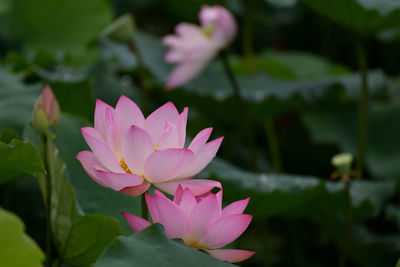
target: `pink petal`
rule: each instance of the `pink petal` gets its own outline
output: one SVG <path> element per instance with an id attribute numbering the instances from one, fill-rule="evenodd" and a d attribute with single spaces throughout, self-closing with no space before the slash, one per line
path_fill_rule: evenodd
<path id="1" fill-rule="evenodd" d="M 116 106 L 114 114 L 114 119 L 116 124 L 119 129 L 122 138 L 124 138 L 126 133 L 130 127 L 130 126 L 134 125 L 144 129 L 145 125 L 145 120 L 143 115 L 139 107 L 131 100 L 127 96 L 122 95 L 119 100 Z"/>
<path id="2" fill-rule="evenodd" d="M 165 128 L 161 137 L 158 143 L 158 150 L 160 150 L 170 148 L 181 148 L 184 146 L 179 146 L 179 137 L 178 130 L 176 125 L 168 121 L 167 120 Z"/>
<path id="3" fill-rule="evenodd" d="M 239 237 L 246 229 L 250 223 L 252 216 L 247 214 L 236 214 L 222 217 L 216 221 L 209 227 L 201 241 L 202 247 L 214 249 L 222 247 L 230 243 Z"/>
<path id="4" fill-rule="evenodd" d="M 186 179 L 188 180 L 183 180 L 167 182 L 163 183 L 155 184 L 155 186 L 156 186 L 169 194 L 174 195 L 179 185 L 181 185 L 183 190 L 187 188 L 196 196 L 203 194 L 207 192 L 216 187 L 221 189 L 221 184 L 218 182 L 213 180 L 199 179 Z"/>
<path id="5" fill-rule="evenodd" d="M 222 210 L 222 215 L 225 216 L 236 214 L 242 214 L 247 206 L 250 199 L 251 198 L 248 198 L 234 202 L 227 206 Z"/>
<path id="6" fill-rule="evenodd" d="M 100 163 L 108 169 L 114 172 L 124 172 L 119 163 L 113 151 L 109 147 L 103 139 L 98 139 L 101 137 L 95 128 L 86 127 L 81 129 L 84 138 L 91 149 Z"/>
<path id="7" fill-rule="evenodd" d="M 143 183 L 143 178 L 140 176 L 134 174 L 122 173 L 112 173 L 100 170 L 95 170 L 95 172 L 97 176 L 101 181 L 103 185 L 117 191 L 119 191 L 127 187 L 130 187 L 139 185 Z"/>
<path id="8" fill-rule="evenodd" d="M 221 208 L 219 204 L 215 194 L 212 194 L 207 197 L 201 200 L 194 208 L 191 214 L 189 221 L 189 238 L 196 243 L 200 241 L 208 227 L 221 216 Z"/>
<path id="9" fill-rule="evenodd" d="M 128 223 L 130 225 L 134 232 L 138 232 L 146 228 L 152 224 L 149 221 L 145 220 L 142 218 L 129 213 L 123 212 L 120 213 L 124 216 Z"/>
<path id="10" fill-rule="evenodd" d="M 178 188 L 174 197 L 174 201 L 185 213 L 187 217 L 188 218 L 189 218 L 191 214 L 193 209 L 197 204 L 196 198 L 195 197 L 191 191 L 187 188 L 184 191 L 181 186 L 178 186 Z"/>
<path id="11" fill-rule="evenodd" d="M 198 133 L 192 141 L 188 148 L 194 152 L 195 153 L 199 152 L 201 148 L 203 148 L 212 132 L 213 128 L 208 128 L 204 129 Z"/>
<path id="12" fill-rule="evenodd" d="M 176 119 L 178 118 L 179 114 L 176 108 L 172 102 L 168 102 L 153 112 L 146 118 L 145 125 L 145 129 L 148 133 L 152 139 L 152 143 L 158 144 L 161 137 L 167 121 L 171 121 L 169 122 L 175 123 Z"/>
<path id="13" fill-rule="evenodd" d="M 185 143 L 186 135 L 186 129 L 188 112 L 188 108 L 186 106 L 183 111 L 179 116 L 176 122 L 176 124 L 178 132 L 179 140 L 178 147 L 180 148 L 184 147 Z"/>
<path id="14" fill-rule="evenodd" d="M 213 250 L 204 250 L 208 253 L 213 257 L 214 257 L 220 260 L 225 261 L 232 263 L 240 262 L 246 260 L 255 254 L 255 252 L 243 250 L 233 249 L 217 249 Z"/>
<path id="15" fill-rule="evenodd" d="M 106 119 L 106 111 L 111 109 L 112 113 L 114 109 L 110 106 L 102 101 L 98 99 L 97 98 L 96 103 L 94 118 L 94 125 L 97 130 L 104 136 L 105 135 Z"/>
<path id="16" fill-rule="evenodd" d="M 126 195 L 132 196 L 135 197 L 139 196 L 146 192 L 150 187 L 151 184 L 149 183 L 144 183 L 136 186 L 128 187 L 127 187 L 119 191 L 122 193 Z"/>
<path id="17" fill-rule="evenodd" d="M 113 150 L 117 157 L 117 158 L 121 158 L 122 157 L 121 150 L 121 145 L 120 134 L 118 129 L 114 121 L 113 114 L 113 110 L 107 108 L 106 113 L 105 122 L 104 133 L 104 137 L 109 147 Z"/>
<path id="18" fill-rule="evenodd" d="M 195 154 L 193 160 L 186 170 L 178 177 L 182 178 L 187 178 L 192 177 L 197 174 L 207 166 L 215 156 L 220 146 L 223 139 L 223 136 L 212 141 L 207 143 L 199 152 Z"/>
<path id="19" fill-rule="evenodd" d="M 206 58 L 204 58 L 208 60 L 202 60 L 186 62 L 179 64 L 172 72 L 169 76 L 167 81 L 166 86 L 169 90 L 180 86 L 186 83 L 191 80 L 201 72 L 212 58 L 214 57 L 215 53 L 214 51 L 209 51 L 210 55 Z M 203 48 L 199 47 L 195 50 L 191 51 L 191 53 L 196 53 Z"/>
<path id="20" fill-rule="evenodd" d="M 169 238 L 183 238 L 187 233 L 187 220 L 183 210 L 179 208 L 176 204 L 167 198 L 159 196 L 155 193 L 154 197 L 146 193 L 146 201 L 152 218 L 154 223 L 161 223 L 164 227 L 166 234 Z"/>
<path id="21" fill-rule="evenodd" d="M 151 154 L 147 159 L 145 163 L 145 171 L 147 180 L 148 180 L 155 184 L 164 182 L 172 179 L 176 177 L 191 163 L 193 156 L 193 152 L 187 149 L 167 149 L 163 150 L 159 150 Z M 174 192 L 175 194 L 176 187 Z"/>
<path id="22" fill-rule="evenodd" d="M 96 176 L 94 168 L 101 169 L 102 165 L 97 159 L 93 152 L 89 151 L 82 151 L 78 153 L 77 158 L 79 160 L 87 174 L 95 181 L 101 185 L 104 186 L 100 179 Z M 104 166 L 102 170 L 106 170 L 104 168 Z"/>
<path id="23" fill-rule="evenodd" d="M 135 173 L 139 175 L 144 175 L 144 168 L 145 162 L 149 155 L 154 152 L 152 142 L 150 136 L 142 129 L 136 126 L 131 126 L 128 131 L 124 140 L 123 141 L 122 153 L 126 163 L 131 171 L 131 172 Z"/>

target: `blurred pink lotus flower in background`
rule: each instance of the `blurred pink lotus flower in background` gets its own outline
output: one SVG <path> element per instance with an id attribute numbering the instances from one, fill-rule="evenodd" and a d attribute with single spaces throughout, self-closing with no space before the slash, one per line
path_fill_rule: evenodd
<path id="1" fill-rule="evenodd" d="M 188 148 L 184 148 L 185 142 L 188 107 L 180 115 L 172 102 L 166 103 L 151 114 L 145 119 L 139 107 L 127 97 L 121 95 L 115 109 L 98 99 L 96 104 L 94 128 L 90 127 L 81 128 L 82 134 L 92 151 L 82 151 L 76 156 L 90 177 L 101 185 L 131 196 L 137 196 L 147 191 L 151 184 L 170 194 L 174 194 L 179 184 L 184 188 L 189 188 L 197 195 L 205 193 L 215 187 L 221 188 L 220 183 L 216 181 L 190 178 L 199 173 L 214 157 L 223 139 L 223 136 L 207 143 L 213 128 L 204 129 L 195 136 Z"/>
<path id="2" fill-rule="evenodd" d="M 175 28 L 176 35 L 168 35 L 163 38 L 163 43 L 171 47 L 165 56 L 165 60 L 170 63 L 178 63 L 178 66 L 173 70 L 168 79 L 166 87 L 170 89 L 177 87 L 189 81 L 202 71 L 205 67 L 218 53 L 222 49 L 228 46 L 236 34 L 237 26 L 233 16 L 228 10 L 220 6 L 217 5 L 213 6 L 203 6 L 199 14 L 200 26 L 183 22 L 178 24 Z"/>
<path id="3" fill-rule="evenodd" d="M 231 262 L 237 262 L 245 260 L 252 256 L 256 252 L 234 249 L 220 249 L 238 238 L 246 229 L 250 223 L 252 216 L 247 214 L 242 214 L 249 201 L 249 198 L 235 202 L 222 209 L 222 189 L 216 195 L 209 192 L 196 198 L 192 192 L 187 188 L 183 190 L 179 185 L 173 201 L 164 196 L 161 192 L 154 190 L 154 197 L 146 193 L 146 201 L 152 218 L 154 223 L 159 223 L 163 225 L 167 236 L 170 238 L 179 238 L 183 240 L 185 244 L 194 248 L 204 250 L 212 256 L 221 260 Z M 134 231 L 138 232 L 152 224 L 150 222 L 139 217 L 128 213 L 122 212 L 122 213 Z"/>

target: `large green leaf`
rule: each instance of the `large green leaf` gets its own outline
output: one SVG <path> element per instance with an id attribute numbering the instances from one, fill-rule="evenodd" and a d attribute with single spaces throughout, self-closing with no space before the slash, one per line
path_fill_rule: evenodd
<path id="1" fill-rule="evenodd" d="M 217 260 L 206 254 L 187 246 L 183 243 L 178 241 L 168 239 L 164 232 L 162 225 L 155 224 L 139 232 L 128 237 L 118 237 L 109 247 L 94 266 L 99 267 L 107 267 L 111 266 L 115 267 L 136 266 L 140 267 L 173 266 L 213 266 L 217 267 L 222 266 L 233 266 L 233 265 Z"/>
<path id="2" fill-rule="evenodd" d="M 357 74 L 348 74 L 322 77 L 292 81 L 272 79 L 269 75 L 259 73 L 255 75 L 239 77 L 238 81 L 241 88 L 243 96 L 250 102 L 262 102 L 272 95 L 281 99 L 287 99 L 295 94 L 299 94 L 307 101 L 312 102 L 321 98 L 333 85 L 338 84 L 342 85 L 351 97 L 358 98 L 360 94 L 360 76 Z M 206 70 L 191 82 L 184 86 L 184 89 L 198 96 L 212 96 L 218 100 L 222 100 L 233 96 L 233 91 L 226 76 L 219 63 L 208 66 Z M 164 83 L 173 67 L 171 64 L 167 64 L 164 60 L 164 56 L 166 49 L 162 44 L 160 40 L 155 37 L 142 33 L 137 33 L 136 38 L 139 48 L 143 55 L 144 62 L 154 75 L 159 82 Z M 369 72 L 368 79 L 372 94 L 375 93 L 383 88 L 386 82 L 385 77 L 381 71 L 378 70 Z M 288 64 L 287 59 L 281 56 L 282 64 Z"/>
<path id="3" fill-rule="evenodd" d="M 34 175 L 37 173 L 44 173 L 44 167 L 38 152 L 34 146 L 30 142 L 26 141 L 25 142 L 18 140 L 14 139 L 8 144 L 0 142 L 0 184 L 4 182 L 23 175 Z"/>
<path id="4" fill-rule="evenodd" d="M 379 1 L 371 0 L 300 0 L 304 3 L 308 5 L 313 9 L 320 14 L 328 17 L 338 23 L 363 34 L 368 33 L 374 33 L 396 26 L 400 24 L 400 2 L 395 0 L 383 0 Z"/>
<path id="5" fill-rule="evenodd" d="M 28 47 L 35 48 L 57 50 L 61 49 L 66 50 L 82 50 L 87 43 L 98 35 L 111 21 L 111 10 L 108 3 L 104 0 L 89 0 L 85 1 L 75 0 L 60 0 L 56 1 L 48 0 L 14 0 L 10 9 L 5 18 L 5 24 L 8 25 L 2 35 L 8 35 L 12 33 L 12 37 L 23 42 Z"/>
<path id="6" fill-rule="evenodd" d="M 140 198 L 134 198 L 101 186 L 92 180 L 83 169 L 80 163 L 76 158 L 77 154 L 81 151 L 89 149 L 82 136 L 80 129 L 89 125 L 88 122 L 70 115 L 62 114 L 59 125 L 56 130 L 56 137 L 54 142 L 59 150 L 59 155 L 66 163 L 67 167 L 65 171 L 67 176 L 71 182 L 75 189 L 79 206 L 84 214 L 97 213 L 117 218 L 125 231 L 132 231 L 124 218 L 119 212 L 125 211 L 140 215 L 141 211 Z"/>
<path id="7" fill-rule="evenodd" d="M 224 191 L 224 199 L 230 202 L 247 197 L 251 197 L 248 213 L 254 214 L 256 219 L 280 215 L 282 216 L 295 217 L 312 215 L 333 214 L 337 212 L 344 214 L 345 208 L 345 185 L 341 182 L 334 182 L 312 177 L 284 174 L 258 174 L 242 170 L 231 165 L 220 159 L 214 159 L 200 176 L 218 178 L 223 183 Z M 387 182 L 353 181 L 351 185 L 351 194 L 354 216 L 355 220 L 362 220 L 370 216 L 376 216 L 380 211 L 382 206 L 394 193 L 394 187 L 393 183 Z"/>
<path id="8" fill-rule="evenodd" d="M 13 267 L 25 266 L 28 267 L 37 267 L 42 266 L 42 262 L 44 259 L 44 254 L 34 241 L 29 236 L 24 233 L 24 226 L 22 221 L 17 216 L 12 213 L 0 208 L 0 245 L 2 249 L 0 251 L 0 261 L 2 266 Z"/>
<path id="9" fill-rule="evenodd" d="M 296 51 L 286 51 L 282 52 L 272 50 L 262 53 L 254 59 L 254 63 L 257 70 L 267 73 L 271 78 L 286 80 L 297 80 L 316 79 L 326 77 L 331 77 L 341 75 L 346 75 L 351 72 L 343 65 L 331 62 L 327 59 L 308 52 Z M 236 58 L 232 62 L 232 66 L 236 74 L 245 75 L 250 75 L 247 61 L 243 58 Z"/>
<path id="10" fill-rule="evenodd" d="M 20 133 L 27 123 L 31 121 L 32 117 L 32 110 L 38 96 L 43 88 L 38 85 L 27 85 L 22 82 L 22 75 L 18 75 L 9 73 L 0 66 L 0 131 L 4 128 L 13 128 Z"/>
<path id="11" fill-rule="evenodd" d="M 53 239 L 56 246 L 60 258 L 64 261 L 75 266 L 88 266 L 96 261 L 102 252 L 115 237 L 123 233 L 118 223 L 115 219 L 96 214 L 88 215 L 83 215 L 78 212 L 74 188 L 64 175 L 65 164 L 58 156 L 58 151 L 52 142 L 49 135 L 47 145 L 43 151 L 42 158 L 47 161 L 48 170 L 47 175 L 37 175 L 41 191 L 47 205 L 48 194 L 46 188 L 50 179 L 51 200 L 50 213 Z"/>
<path id="12" fill-rule="evenodd" d="M 370 110 L 368 126 L 366 157 L 367 168 L 375 177 L 400 180 L 400 167 L 398 163 L 400 159 L 400 143 L 397 141 L 400 134 L 400 105 L 396 103 L 390 105 L 388 104 L 372 103 Z M 306 126 L 310 131 L 311 135 L 315 142 L 320 143 L 326 143 L 339 145 L 342 151 L 347 151 L 357 155 L 357 129 L 353 126 L 357 125 L 357 110 L 355 106 L 351 105 L 337 104 L 340 106 L 317 106 L 306 111 L 303 116 L 303 120 Z"/>

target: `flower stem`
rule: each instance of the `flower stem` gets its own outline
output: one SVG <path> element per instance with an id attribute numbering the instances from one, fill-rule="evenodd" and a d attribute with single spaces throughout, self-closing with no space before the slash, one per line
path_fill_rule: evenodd
<path id="1" fill-rule="evenodd" d="M 146 79 L 145 66 L 143 60 L 143 58 L 141 52 L 134 39 L 132 38 L 130 42 L 129 43 L 129 47 L 132 53 L 133 53 L 137 56 L 136 57 L 138 65 L 139 85 L 141 101 L 141 105 L 142 111 L 146 112 L 147 108 L 148 92 L 148 87 L 146 83 Z"/>
<path id="2" fill-rule="evenodd" d="M 51 267 L 52 265 L 52 241 L 51 218 L 51 184 L 52 180 L 51 175 L 51 170 L 49 169 L 48 156 L 48 138 L 47 134 L 43 134 L 42 138 L 44 149 L 44 154 L 43 152 L 44 159 L 43 159 L 45 170 L 46 168 L 46 196 L 45 200 L 46 212 L 46 264 L 47 267 Z"/>
<path id="3" fill-rule="evenodd" d="M 146 220 L 148 220 L 148 209 L 147 204 L 145 199 L 145 195 L 144 192 L 141 196 L 141 208 L 142 218 Z"/>
<path id="4" fill-rule="evenodd" d="M 367 62 L 363 44 L 360 40 L 356 40 L 356 45 L 357 59 L 361 76 L 361 101 L 359 111 L 358 134 L 358 147 L 357 172 L 357 178 L 361 178 L 364 165 L 364 161 L 366 150 L 367 131 L 368 115 L 368 100 L 369 96 L 367 78 Z"/>
<path id="5" fill-rule="evenodd" d="M 241 91 L 235 76 L 231 68 L 227 54 L 225 50 L 221 50 L 221 57 L 224 69 L 228 77 L 230 83 L 232 87 L 234 95 L 239 106 L 240 112 L 244 126 L 243 128 L 245 133 L 244 133 L 247 139 L 248 144 L 250 148 L 251 157 L 252 165 L 253 170 L 258 171 L 258 164 L 257 153 L 254 140 L 250 117 L 247 105 L 244 99 L 241 94 Z"/>
<path id="6" fill-rule="evenodd" d="M 338 266 L 341 267 L 345 267 L 346 265 L 347 258 L 347 254 L 350 238 L 352 226 L 352 205 L 350 193 L 350 179 L 345 179 L 345 183 L 346 205 L 345 210 L 346 208 L 346 213 L 344 231 L 342 244 L 342 248 L 339 259 L 339 263 Z"/>
<path id="7" fill-rule="evenodd" d="M 257 0 L 249 0 L 245 2 L 245 13 L 243 27 L 243 34 L 242 43 L 244 54 L 248 67 L 250 73 L 254 73 L 256 69 L 253 48 L 253 40 L 254 18 L 254 12 L 256 8 Z"/>
<path id="8" fill-rule="evenodd" d="M 270 154 L 273 168 L 275 173 L 281 173 L 283 170 L 281 156 L 279 144 L 277 136 L 274 125 L 274 119 L 270 117 L 266 117 L 265 122 L 265 128 L 270 151 Z"/>

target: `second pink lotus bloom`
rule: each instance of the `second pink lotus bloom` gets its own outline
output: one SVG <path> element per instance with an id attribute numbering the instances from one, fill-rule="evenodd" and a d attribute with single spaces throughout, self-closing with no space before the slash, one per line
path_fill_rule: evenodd
<path id="1" fill-rule="evenodd" d="M 175 29 L 176 35 L 168 35 L 163 38 L 163 43 L 171 47 L 165 56 L 165 60 L 170 63 L 178 63 L 179 65 L 173 70 L 168 79 L 166 87 L 171 89 L 182 85 L 190 80 L 203 70 L 208 63 L 216 56 L 219 51 L 229 45 L 236 34 L 237 27 L 233 16 L 228 10 L 221 6 L 216 5 L 214 6 L 203 6 L 199 14 L 200 26 L 184 22 L 177 25 Z"/>
<path id="2" fill-rule="evenodd" d="M 166 103 L 151 114 L 145 119 L 139 107 L 127 97 L 121 95 L 115 109 L 98 99 L 96 104 L 94 128 L 90 127 L 82 128 L 82 134 L 92 151 L 82 151 L 76 156 L 90 177 L 101 185 L 132 196 L 137 196 L 147 191 L 151 184 L 170 194 L 174 194 L 179 184 L 184 188 L 189 188 L 197 195 L 205 193 L 215 187 L 221 188 L 220 183 L 216 181 L 190 178 L 197 174 L 213 159 L 222 141 L 222 137 L 209 142 L 208 139 L 212 132 L 212 128 L 205 129 L 198 133 L 191 143 L 188 148 L 184 148 L 185 142 L 188 107 L 180 114 L 171 102 Z"/>
<path id="3" fill-rule="evenodd" d="M 194 248 L 204 250 L 212 256 L 224 261 L 237 262 L 245 260 L 252 256 L 256 252 L 236 249 L 220 249 L 238 238 L 247 228 L 253 216 L 243 213 L 249 201 L 249 198 L 235 202 L 222 209 L 222 189 L 216 194 L 208 193 L 202 196 L 196 198 L 189 189 L 182 190 L 182 188 L 178 187 L 173 202 L 155 189 L 153 197 L 146 193 L 146 201 L 152 218 L 154 223 L 159 223 L 163 225 L 167 236 L 170 238 L 179 238 L 183 240 L 185 244 Z M 137 216 L 124 212 L 122 213 L 134 231 L 137 232 L 151 225 L 151 223 Z"/>

